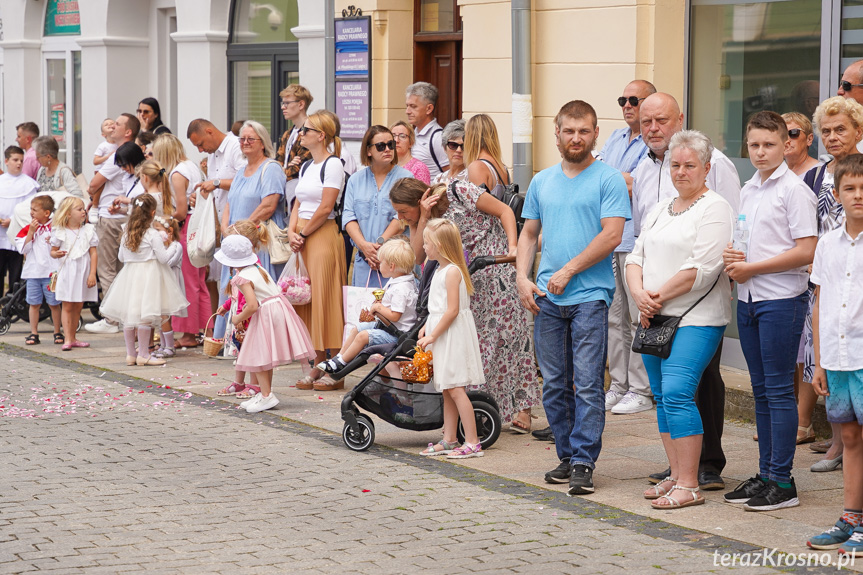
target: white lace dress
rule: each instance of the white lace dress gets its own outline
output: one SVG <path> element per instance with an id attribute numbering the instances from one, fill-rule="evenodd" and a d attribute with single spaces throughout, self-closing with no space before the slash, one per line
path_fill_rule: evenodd
<path id="1" fill-rule="evenodd" d="M 433 353 L 434 379 L 435 388 L 439 391 L 446 389 L 485 384 L 485 379 L 474 318 L 470 308 L 470 300 L 463 280 L 459 285 L 459 312 L 451 325 L 430 347 Z M 448 306 L 447 290 L 445 280 L 447 270 L 456 266 L 450 264 L 443 268 L 436 270 L 431 282 L 428 306 L 429 314 L 425 328 L 425 335 L 432 334 L 435 327 L 440 321 Z"/>

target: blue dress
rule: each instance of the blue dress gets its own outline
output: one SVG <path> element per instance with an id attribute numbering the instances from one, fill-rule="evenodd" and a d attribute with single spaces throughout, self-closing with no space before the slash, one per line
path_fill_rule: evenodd
<path id="1" fill-rule="evenodd" d="M 283 169 L 275 161 L 269 160 L 262 163 L 258 168 L 255 173 L 248 177 L 244 176 L 244 170 L 239 170 L 234 177 L 228 193 L 228 204 L 230 208 L 229 225 L 249 218 L 265 197 L 275 194 L 279 194 L 279 200 L 271 219 L 281 228 L 284 228 L 285 199 L 284 194 L 286 179 Z M 271 263 L 268 250 L 266 248 L 257 253 L 262 267 L 276 280 L 280 277 L 285 264 L 275 265 Z M 220 281 L 220 292 L 224 292 L 230 280 L 230 270 L 223 265 Z"/>
<path id="2" fill-rule="evenodd" d="M 395 182 L 403 178 L 414 178 L 413 173 L 395 165 L 387 175 L 381 187 L 379 189 L 373 172 L 367 167 L 357 172 L 350 177 L 346 188 L 343 214 L 342 218 L 343 228 L 351 221 L 356 221 L 365 239 L 372 242 L 382 234 L 397 215 L 389 199 L 389 192 Z M 352 282 L 353 286 L 364 287 L 369 279 L 370 267 L 363 257 L 361 250 L 357 249 L 355 253 Z M 372 274 L 369 286 L 377 287 L 379 278 L 386 286 L 386 278 L 382 278 L 377 274 Z"/>

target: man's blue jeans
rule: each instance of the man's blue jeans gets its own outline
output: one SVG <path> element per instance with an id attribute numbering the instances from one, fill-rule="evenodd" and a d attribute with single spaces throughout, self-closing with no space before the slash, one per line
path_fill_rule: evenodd
<path id="1" fill-rule="evenodd" d="M 759 473 L 763 478 L 781 482 L 789 482 L 796 446 L 798 416 L 794 393 L 793 379 L 800 339 L 808 305 L 808 294 L 805 292 L 799 296 L 787 299 L 752 302 L 738 301 L 737 317 L 740 342 L 749 371 L 754 396 L 759 447 Z"/>
<path id="2" fill-rule="evenodd" d="M 604 374 L 607 355 L 608 305 L 603 301 L 594 301 L 568 306 L 558 306 L 545 297 L 535 299 L 541 311 L 536 317 L 534 334 L 536 354 L 543 377 L 543 404 L 555 441 L 558 458 L 593 469 L 601 449 L 601 438 L 605 422 Z"/>

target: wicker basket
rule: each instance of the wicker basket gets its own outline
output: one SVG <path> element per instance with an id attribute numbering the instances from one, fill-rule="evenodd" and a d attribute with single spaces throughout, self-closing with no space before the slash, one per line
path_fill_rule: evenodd
<path id="1" fill-rule="evenodd" d="M 204 355 L 211 357 L 218 356 L 224 346 L 224 341 L 211 338 L 212 337 L 204 337 L 203 350 Z M 205 329 L 209 327 L 210 321 L 214 319 L 217 314 L 213 314 L 208 320 L 205 326 Z"/>

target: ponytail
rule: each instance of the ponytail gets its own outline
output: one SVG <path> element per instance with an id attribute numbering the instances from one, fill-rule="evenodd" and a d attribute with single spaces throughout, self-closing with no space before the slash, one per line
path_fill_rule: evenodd
<path id="1" fill-rule="evenodd" d="M 342 141 L 340 137 L 336 136 L 335 136 L 333 140 L 334 144 L 334 154 L 335 156 L 341 158 Z"/>

